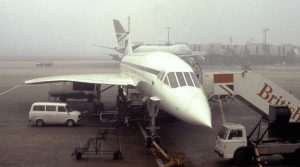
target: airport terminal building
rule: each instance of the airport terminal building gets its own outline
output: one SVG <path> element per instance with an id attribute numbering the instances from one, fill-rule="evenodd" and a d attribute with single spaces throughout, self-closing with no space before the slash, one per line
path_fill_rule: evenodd
<path id="1" fill-rule="evenodd" d="M 239 64 L 286 64 L 284 63 L 291 64 L 299 64 L 299 58 L 300 56 L 299 51 L 299 47 L 289 44 L 274 45 L 270 44 L 256 43 L 248 42 L 244 45 L 226 44 L 217 43 L 201 44 L 187 44 L 190 49 L 192 50 L 193 54 L 196 54 L 204 51 L 207 55 L 207 63 L 211 64 L 213 62 L 217 62 L 217 64 L 224 64 L 228 63 Z M 234 57 L 234 60 L 230 59 Z"/>
<path id="2" fill-rule="evenodd" d="M 224 56 L 235 56 L 233 55 L 240 56 L 246 56 L 250 55 L 257 56 L 262 56 L 266 55 L 271 56 L 291 56 L 295 54 L 296 54 L 294 50 L 295 49 L 297 49 L 297 47 L 293 45 L 290 44 L 274 45 L 269 44 L 265 45 L 261 43 L 254 43 L 248 42 L 244 45 L 223 44 L 219 43 L 201 44 L 188 44 L 189 48 L 194 52 L 202 51 L 206 51 L 207 53 L 216 54 Z"/>

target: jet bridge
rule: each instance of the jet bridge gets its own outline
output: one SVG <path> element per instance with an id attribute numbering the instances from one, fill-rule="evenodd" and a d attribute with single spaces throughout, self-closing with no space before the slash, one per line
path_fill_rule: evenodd
<path id="1" fill-rule="evenodd" d="M 237 98 L 247 104 L 256 111 L 265 116 L 269 117 L 269 105 L 287 105 L 290 109 L 292 113 L 291 120 L 296 122 L 300 122 L 300 101 L 295 96 L 267 78 L 261 74 L 253 72 L 247 71 L 241 72 L 205 72 L 203 75 L 203 80 L 202 84 L 205 91 L 208 96 L 212 98 L 215 97 L 219 97 L 227 99 L 233 98 Z"/>

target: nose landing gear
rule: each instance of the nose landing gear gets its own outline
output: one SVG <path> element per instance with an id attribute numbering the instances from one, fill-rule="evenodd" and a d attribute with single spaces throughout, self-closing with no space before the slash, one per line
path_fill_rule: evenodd
<path id="1" fill-rule="evenodd" d="M 151 97 L 146 101 L 147 111 L 149 115 L 150 119 L 149 126 L 145 128 L 148 129 L 150 132 L 150 137 L 149 134 L 146 138 L 146 142 L 145 145 L 147 148 L 151 147 L 152 141 L 159 143 L 159 139 L 160 139 L 158 135 L 157 134 L 157 129 L 159 129 L 160 128 L 156 126 L 156 118 L 158 114 L 159 110 L 159 108 L 158 106 L 160 102 L 160 99 L 156 97 Z"/>

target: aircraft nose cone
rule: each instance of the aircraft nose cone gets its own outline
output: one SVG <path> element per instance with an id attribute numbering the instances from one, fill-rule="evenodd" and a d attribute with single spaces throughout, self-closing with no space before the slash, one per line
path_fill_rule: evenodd
<path id="1" fill-rule="evenodd" d="M 190 122 L 194 124 L 199 124 L 207 126 L 211 128 L 212 127 L 211 122 L 211 111 L 209 105 L 205 96 L 204 95 L 193 99 L 190 106 L 187 111 L 189 116 L 190 116 Z"/>

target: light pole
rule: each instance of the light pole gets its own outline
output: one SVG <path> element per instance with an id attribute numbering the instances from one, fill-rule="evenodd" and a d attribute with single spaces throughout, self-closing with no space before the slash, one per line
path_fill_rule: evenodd
<path id="1" fill-rule="evenodd" d="M 169 47 L 170 43 L 169 36 L 169 32 L 172 27 L 170 26 L 166 26 L 168 33 L 168 37 L 167 44 Z"/>
<path id="2" fill-rule="evenodd" d="M 264 55 L 267 55 L 267 35 L 266 34 L 268 33 L 266 32 L 270 30 L 268 28 L 264 28 L 262 31 L 262 32 L 264 35 L 263 41 L 264 49 Z"/>

